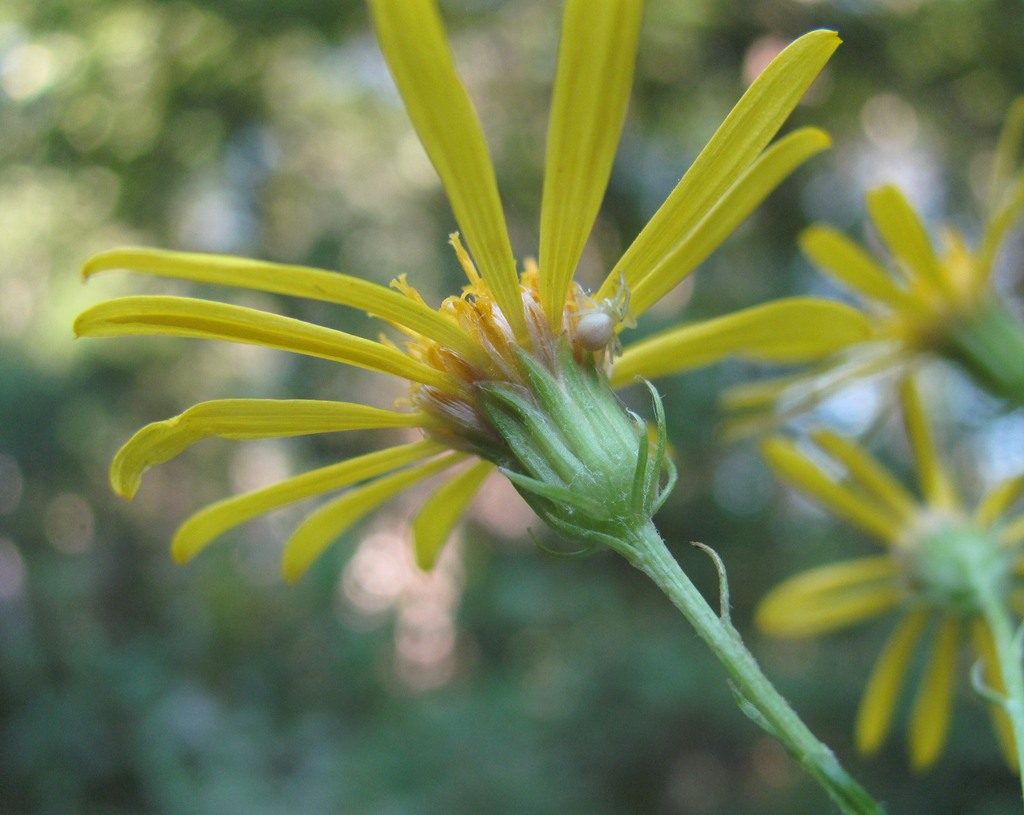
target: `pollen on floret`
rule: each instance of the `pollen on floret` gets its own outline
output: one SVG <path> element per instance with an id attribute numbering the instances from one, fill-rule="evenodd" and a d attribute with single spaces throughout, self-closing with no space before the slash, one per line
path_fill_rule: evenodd
<path id="1" fill-rule="evenodd" d="M 529 390 L 531 381 L 524 355 L 557 378 L 564 374 L 563 348 L 576 364 L 609 372 L 614 355 L 620 350 L 617 334 L 622 325 L 636 325 L 629 311 L 630 293 L 622 279 L 612 297 L 595 300 L 574 281 L 568 287 L 560 325 L 553 325 L 543 309 L 540 292 L 542 272 L 532 258 L 525 258 L 519 278 L 521 321 L 526 328 L 525 336 L 518 336 L 457 234 L 453 232 L 449 241 L 468 280 L 461 293 L 444 299 L 437 311 L 456 326 L 482 351 L 476 359 L 470 359 L 442 343 L 399 326 L 411 340 L 405 344 L 407 352 L 419 360 L 444 372 L 462 387 L 457 388 L 413 383 L 408 401 L 438 421 L 427 432 L 455 448 L 493 459 L 506 445 L 479 402 L 480 390 L 499 385 Z M 418 294 L 402 276 L 391 283 L 394 288 L 422 302 Z"/>

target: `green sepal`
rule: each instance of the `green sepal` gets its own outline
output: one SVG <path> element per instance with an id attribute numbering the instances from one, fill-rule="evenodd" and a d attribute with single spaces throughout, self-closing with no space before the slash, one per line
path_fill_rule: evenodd
<path id="1" fill-rule="evenodd" d="M 565 370 L 564 377 L 569 393 L 587 395 L 592 410 L 584 412 L 589 424 L 599 442 L 605 445 L 610 455 L 627 455 L 632 453 L 633 437 L 632 429 L 629 423 L 624 421 L 624 408 L 611 388 L 607 376 L 592 363 L 582 366 L 572 363 L 571 352 L 567 352 L 569 357 L 569 364 L 563 366 Z"/>
<path id="2" fill-rule="evenodd" d="M 1024 405 L 1024 326 L 1002 303 L 990 298 L 980 303 L 970 315 L 947 326 L 943 334 L 943 351 L 946 356 L 960 363 L 980 385 L 999 397 L 1007 400 L 1018 406 Z"/>
<path id="3" fill-rule="evenodd" d="M 658 431 L 654 464 L 651 470 L 651 483 L 649 488 L 650 502 L 648 506 L 648 512 L 651 516 L 662 507 L 676 485 L 678 478 L 678 470 L 667 453 L 667 442 L 666 419 L 663 403 L 659 394 L 653 384 L 645 380 L 643 381 L 651 394 Z M 667 475 L 664 486 L 659 487 L 663 470 Z"/>
<path id="4" fill-rule="evenodd" d="M 566 488 L 523 475 L 512 470 L 502 469 L 503 474 L 509 479 L 521 494 L 525 491 L 535 494 L 555 504 L 570 507 L 596 520 L 605 514 L 605 509 L 598 503 L 588 499 L 578 493 Z"/>
<path id="5" fill-rule="evenodd" d="M 667 474 L 665 482 L 652 504 L 651 509 L 651 515 L 655 514 L 662 508 L 678 482 L 678 471 L 674 463 L 670 458 L 665 457 L 663 466 Z"/>
<path id="6" fill-rule="evenodd" d="M 549 546 L 542 541 L 535 535 L 533 531 L 528 529 L 527 531 L 535 546 L 542 552 L 552 557 L 563 559 L 578 559 L 590 556 L 604 547 L 593 543 L 584 541 L 582 546 L 578 549 L 572 550 L 564 550 Z"/>
<path id="7" fill-rule="evenodd" d="M 502 436 L 506 438 L 515 454 L 534 476 L 545 481 L 558 481 L 562 483 L 572 483 L 577 476 L 581 465 L 578 459 L 562 440 L 558 428 L 552 424 L 548 416 L 534 405 L 528 391 L 517 386 L 504 383 L 490 383 L 480 386 L 481 404 L 487 416 Z"/>
<path id="8" fill-rule="evenodd" d="M 519 360 L 523 372 L 527 380 L 527 384 L 539 408 L 558 429 L 559 433 L 563 435 L 568 445 L 577 450 L 592 443 L 596 435 L 588 435 L 589 423 L 585 414 L 580 408 L 578 400 L 573 398 L 572 388 L 563 388 L 547 369 L 528 353 L 520 351 Z M 563 360 L 559 359 L 559 368 L 567 374 L 576 366 L 567 366 Z"/>
<path id="9" fill-rule="evenodd" d="M 504 442 L 495 460 L 521 495 L 550 527 L 571 538 L 624 551 L 635 530 L 648 523 L 655 508 L 662 504 L 677 475 L 665 452 L 665 414 L 659 398 L 652 387 L 658 433 L 656 442 L 652 444 L 645 420 L 621 406 L 604 372 L 591 356 L 577 361 L 568 342 L 561 341 L 552 360 L 546 363 L 524 351 L 518 355 L 521 383 L 483 383 L 478 386 L 479 402 L 491 425 Z"/>
<path id="10" fill-rule="evenodd" d="M 637 444 L 636 465 L 634 473 L 630 502 L 632 507 L 640 509 L 641 513 L 645 514 L 650 504 L 649 499 L 651 492 L 651 473 L 654 468 L 648 468 L 650 447 L 646 426 L 641 420 L 637 419 Z"/>

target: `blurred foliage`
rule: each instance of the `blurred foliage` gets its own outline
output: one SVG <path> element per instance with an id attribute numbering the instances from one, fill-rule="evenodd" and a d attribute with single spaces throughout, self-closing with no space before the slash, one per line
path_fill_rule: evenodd
<path id="1" fill-rule="evenodd" d="M 175 341 L 71 343 L 70 320 L 79 308 L 117 291 L 185 291 L 181 286 L 114 273 L 81 287 L 76 268 L 89 253 L 125 242 L 243 254 L 355 272 L 384 283 L 406 271 L 431 303 L 458 286 L 458 270 L 444 241 L 453 220 L 375 49 L 364 7 L 355 1 L 7 0 L 0 9 L 0 646 L 0 809 L 5 813 L 538 813 L 788 813 L 825 811 L 824 798 L 735 707 L 718 668 L 662 597 L 611 555 L 564 562 L 541 555 L 528 541 L 532 522 L 505 491 L 482 503 L 443 577 L 424 589 L 386 542 L 400 539 L 409 506 L 368 522 L 295 588 L 280 585 L 275 560 L 293 512 L 254 523 L 183 570 L 172 565 L 165 546 L 176 523 L 205 502 L 377 444 L 373 434 L 249 444 L 206 443 L 152 473 L 132 506 L 115 501 L 103 478 L 109 457 L 134 429 L 202 399 L 238 395 L 358 398 L 387 406 L 399 395 L 370 375 L 260 350 Z M 626 246 L 739 96 L 744 83 L 783 42 L 817 25 L 837 28 L 846 42 L 792 121 L 829 128 L 836 147 L 788 182 L 646 326 L 715 314 L 794 291 L 827 291 L 795 253 L 794 236 L 812 218 L 859 231 L 864 190 L 882 181 L 897 181 L 925 213 L 972 226 L 999 120 L 1024 79 L 1023 14 L 1018 0 L 844 0 L 837 2 L 650 0 L 633 104 L 605 208 L 582 266 L 591 281 Z M 735 620 L 746 632 L 754 602 L 776 579 L 865 544 L 777 489 L 749 442 L 726 446 L 715 435 L 715 394 L 750 370 L 729 366 L 662 383 L 682 479 L 659 523 L 688 570 L 713 594 L 714 567 L 685 541 L 713 544 L 729 567 Z M 1012 809 L 1016 785 L 999 758 L 980 703 L 960 705 L 950 751 L 928 776 L 909 776 L 899 738 L 876 759 L 860 760 L 850 748 L 850 722 L 882 630 L 808 644 L 756 642 L 767 667 L 811 725 L 896 813 L 995 813 Z M 535 252 L 546 111 L 556 48 L 556 8 L 543 1 L 453 0 L 444 4 L 459 63 L 491 139 L 517 254 Z M 1024 427 L 955 380 L 943 379 L 961 459 L 983 459 L 982 480 L 1024 469 Z M 321 306 L 232 292 L 233 299 L 356 330 L 377 330 L 367 319 Z M 880 443 L 893 440 L 885 402 L 866 390 L 829 409 L 851 431 L 881 420 Z"/>

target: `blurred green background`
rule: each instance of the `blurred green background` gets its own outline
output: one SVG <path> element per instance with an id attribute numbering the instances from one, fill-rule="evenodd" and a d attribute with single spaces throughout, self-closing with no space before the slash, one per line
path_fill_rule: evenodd
<path id="1" fill-rule="evenodd" d="M 815 813 L 829 811 L 825 797 L 737 710 L 719 669 L 665 599 L 614 555 L 559 561 L 537 551 L 527 531 L 545 534 L 513 494 L 496 482 L 477 506 L 445 565 L 429 580 L 414 574 L 403 547 L 413 500 L 401 499 L 346 537 L 294 588 L 276 576 L 281 543 L 302 510 L 285 510 L 227 537 L 186 568 L 173 566 L 166 546 L 176 524 L 204 503 L 381 444 L 375 432 L 261 443 L 206 442 L 150 474 L 132 505 L 113 497 L 105 481 L 109 458 L 134 430 L 203 399 L 248 395 L 353 399 L 388 405 L 402 393 L 378 376 L 258 349 L 180 340 L 72 341 L 74 313 L 113 293 L 189 292 L 181 285 L 112 272 L 83 287 L 77 269 L 90 253 L 124 243 L 232 253 L 339 269 L 385 283 L 405 272 L 432 304 L 461 284 L 445 235 L 454 228 L 450 211 L 391 86 L 361 3 L 348 0 L 174 0 L 5 0 L 0 7 L 0 814 L 278 813 L 560 813 Z M 645 21 L 633 102 L 605 208 L 583 265 L 593 283 L 637 233 L 764 62 L 784 43 L 815 26 L 835 27 L 846 41 L 789 124 L 818 124 L 833 133 L 835 148 L 799 172 L 640 329 L 703 317 L 792 292 L 832 293 L 794 251 L 800 226 L 819 218 L 861 235 L 863 190 L 884 181 L 897 181 L 929 219 L 946 218 L 974 234 L 988 160 L 1006 106 L 1024 87 L 1024 9 L 1018 0 L 650 1 Z M 713 595 L 714 570 L 690 539 L 714 545 L 730 569 L 734 619 L 808 723 L 895 813 L 997 813 L 1019 811 L 1019 787 L 998 756 L 983 707 L 963 681 L 949 748 L 930 774 L 908 773 L 900 723 L 886 750 L 870 760 L 856 756 L 849 736 L 859 694 L 889 623 L 816 642 L 767 642 L 750 629 L 751 608 L 771 584 L 805 566 L 869 551 L 871 544 L 783 491 L 759 462 L 753 442 L 726 444 L 717 437 L 716 394 L 752 371 L 736 364 L 660 382 L 682 475 L 658 522 L 689 572 Z M 443 2 L 456 54 L 491 141 L 517 255 L 535 253 L 546 113 L 557 42 L 558 7 L 543 0 Z M 936 404 L 950 455 L 972 479 L 980 455 L 988 478 L 1024 469 L 1024 425 L 948 377 Z M 373 336 L 381 328 L 357 313 L 249 293 L 212 293 Z M 826 418 L 859 432 L 890 407 L 878 393 L 863 387 L 828 408 Z M 885 422 L 876 438 L 905 469 L 897 434 Z M 1003 257 L 1009 287 L 1022 267 L 1019 238 Z"/>

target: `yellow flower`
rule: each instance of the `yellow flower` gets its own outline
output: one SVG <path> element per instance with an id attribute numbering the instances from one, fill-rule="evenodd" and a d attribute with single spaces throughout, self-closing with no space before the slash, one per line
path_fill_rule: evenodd
<path id="1" fill-rule="evenodd" d="M 831 226 L 812 225 L 799 238 L 803 251 L 816 266 L 863 301 L 863 310 L 872 327 L 869 334 L 807 371 L 792 376 L 740 386 L 726 395 L 724 402 L 733 413 L 736 430 L 765 423 L 765 411 L 774 413 L 776 421 L 806 410 L 851 381 L 885 372 L 898 375 L 913 370 L 925 358 L 942 357 L 961 364 L 988 390 L 1015 403 L 1024 405 L 1024 330 L 993 287 L 993 270 L 1000 245 L 1024 209 L 1024 169 L 1020 147 L 1024 138 L 1024 98 L 1012 106 L 996 154 L 990 184 L 990 207 L 980 242 L 973 251 L 959 232 L 949 227 L 942 232 L 941 248 L 934 247 L 922 222 L 897 187 L 887 185 L 867 193 L 867 210 L 872 226 L 889 254 L 887 266 Z"/>
<path id="2" fill-rule="evenodd" d="M 309 298 L 363 310 L 388 322 L 407 336 L 403 347 L 248 308 L 193 298 L 141 296 L 103 302 L 80 315 L 75 326 L 78 336 L 173 335 L 248 343 L 319 357 L 403 378 L 411 383 L 410 398 L 394 412 L 350 403 L 304 400 L 232 399 L 201 403 L 173 418 L 144 427 L 117 453 L 110 475 L 116 492 L 132 497 L 145 471 L 205 437 L 252 439 L 394 426 L 423 428 L 425 439 L 326 466 L 267 488 L 214 503 L 187 520 L 173 538 L 173 554 L 186 561 L 222 533 L 285 504 L 351 487 L 304 520 L 285 546 L 284 572 L 295 580 L 327 546 L 358 519 L 410 485 L 471 458 L 475 462 L 451 476 L 430 496 L 413 525 L 418 563 L 428 568 L 488 473 L 500 466 L 543 517 L 562 531 L 605 542 L 616 529 L 586 526 L 589 512 L 652 511 L 663 495 L 664 441 L 638 444 L 638 419 L 601 399 L 618 336 L 699 264 L 794 167 L 829 145 L 825 133 L 808 127 L 767 146 L 840 41 L 833 31 L 812 31 L 785 50 L 751 86 L 666 201 L 593 295 L 585 294 L 572 277 L 602 200 L 625 116 L 643 5 L 633 0 L 566 2 L 548 132 L 538 259 L 518 273 L 481 124 L 455 69 L 435 3 L 428 0 L 371 0 L 371 10 L 382 48 L 411 120 L 446 191 L 468 252 L 455 234 L 451 241 L 469 282 L 462 293 L 431 309 L 404 278 L 384 287 L 345 274 L 237 258 L 131 248 L 103 252 L 86 262 L 84 276 L 116 268 L 193 281 Z M 757 318 L 780 329 L 755 338 L 752 354 L 760 358 L 803 359 L 843 344 L 864 333 L 863 318 L 847 306 L 794 301 L 769 306 Z M 616 385 L 685 368 L 695 355 L 668 332 L 661 340 L 626 349 L 610 376 Z M 794 309 L 824 330 L 810 334 L 792 330 Z M 699 351 L 702 359 L 722 354 L 714 339 L 719 323 Z M 587 491 L 617 488 L 607 507 Z M 740 335 L 748 316 L 724 327 Z M 582 409 L 573 399 L 597 400 Z"/>
<path id="3" fill-rule="evenodd" d="M 885 554 L 814 568 L 784 581 L 766 596 L 757 610 L 756 623 L 767 633 L 782 637 L 809 637 L 838 630 L 894 612 L 902 616 L 870 675 L 856 723 L 856 742 L 863 752 L 879 748 L 887 735 L 907 671 L 923 639 L 930 640 L 929 652 L 909 718 L 909 751 L 913 767 L 924 769 L 937 759 L 946 738 L 952 703 L 957 657 L 963 638 L 968 635 L 988 686 L 997 693 L 1003 689 L 991 632 L 981 613 L 981 592 L 1021 614 L 1024 609 L 1024 553 L 1024 513 L 1007 519 L 1006 514 L 1024 491 L 1024 475 L 997 484 L 971 512 L 964 506 L 936 452 L 916 389 L 908 378 L 900 388 L 905 422 L 918 473 L 922 500 L 918 499 L 863 448 L 825 430 L 812 435 L 818 455 L 806 455 L 796 443 L 778 436 L 765 441 L 764 454 L 774 470 L 838 517 L 873 535 L 885 546 Z M 1010 724 L 1000 706 L 992 704 L 991 713 L 1001 747 L 1008 757 L 1015 755 Z"/>

